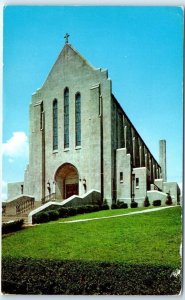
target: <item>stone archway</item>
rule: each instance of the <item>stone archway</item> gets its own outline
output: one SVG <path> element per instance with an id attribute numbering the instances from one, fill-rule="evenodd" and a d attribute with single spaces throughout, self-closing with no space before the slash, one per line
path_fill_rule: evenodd
<path id="1" fill-rule="evenodd" d="M 58 168 L 55 175 L 56 191 L 56 199 L 61 200 L 67 199 L 68 198 L 73 195 L 78 195 L 79 193 L 79 175 L 77 170 L 75 166 L 69 163 L 65 163 Z"/>

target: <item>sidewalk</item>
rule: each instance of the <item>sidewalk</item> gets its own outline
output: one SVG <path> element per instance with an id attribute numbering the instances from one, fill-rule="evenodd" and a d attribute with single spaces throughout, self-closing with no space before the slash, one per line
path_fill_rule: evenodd
<path id="1" fill-rule="evenodd" d="M 131 212 L 126 214 L 122 214 L 110 216 L 95 218 L 83 219 L 75 220 L 60 222 L 58 223 L 64 224 L 71 223 L 84 222 L 97 220 L 113 218 L 128 216 L 133 215 L 145 213 L 148 213 L 170 208 L 174 207 L 176 206 L 166 206 L 164 207 L 160 207 L 156 208 L 148 209 L 141 211 Z"/>

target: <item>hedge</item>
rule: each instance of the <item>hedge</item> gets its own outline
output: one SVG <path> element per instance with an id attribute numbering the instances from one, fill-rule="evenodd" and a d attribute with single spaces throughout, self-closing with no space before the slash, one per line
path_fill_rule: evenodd
<path id="1" fill-rule="evenodd" d="M 128 208 L 128 204 L 123 202 L 124 201 L 119 201 L 118 199 L 117 203 L 113 203 L 111 206 L 111 209 L 116 209 L 125 208 L 123 209 Z"/>
<path id="2" fill-rule="evenodd" d="M 52 210 L 47 212 L 49 215 L 49 220 L 52 221 L 57 220 L 59 217 L 59 212 L 55 210 Z"/>
<path id="3" fill-rule="evenodd" d="M 38 223 L 44 223 L 49 222 L 49 213 L 44 211 L 42 212 L 40 212 L 32 216 L 32 222 L 33 224 Z"/>
<path id="4" fill-rule="evenodd" d="M 111 208 L 112 209 L 118 209 L 119 208 L 117 204 L 116 203 L 112 203 Z"/>
<path id="5" fill-rule="evenodd" d="M 38 223 L 43 223 L 56 220 L 59 218 L 65 218 L 79 214 L 95 212 L 97 211 L 109 209 L 109 206 L 106 204 L 101 205 L 103 206 L 95 205 L 87 205 L 75 207 L 60 207 L 59 209 L 55 209 L 44 211 L 42 211 L 32 216 L 32 222 L 33 224 Z"/>
<path id="6" fill-rule="evenodd" d="M 133 208 L 137 208 L 138 207 L 138 203 L 136 202 L 131 202 L 130 207 Z"/>
<path id="7" fill-rule="evenodd" d="M 21 219 L 19 220 L 7 223 L 2 223 L 2 234 L 5 234 L 17 231 L 22 229 L 22 227 L 24 223 L 24 219 Z"/>
<path id="8" fill-rule="evenodd" d="M 146 207 L 150 206 L 150 204 L 148 196 L 146 196 L 143 204 L 144 204 L 144 207 Z"/>
<path id="9" fill-rule="evenodd" d="M 6 257 L 2 259 L 2 292 L 7 294 L 38 295 L 179 295 L 181 288 L 181 280 L 180 276 L 175 277 L 172 274 L 174 270 L 173 267 L 148 265 L 133 265 L 120 263 L 93 262 L 73 261 L 59 261 L 40 259 L 22 258 L 22 259 Z"/>
<path id="10" fill-rule="evenodd" d="M 124 208 L 124 209 L 128 208 L 128 204 L 123 202 L 119 204 L 119 208 Z"/>
<path id="11" fill-rule="evenodd" d="M 101 210 L 109 210 L 109 205 L 107 204 L 102 204 L 102 206 L 100 206 Z"/>

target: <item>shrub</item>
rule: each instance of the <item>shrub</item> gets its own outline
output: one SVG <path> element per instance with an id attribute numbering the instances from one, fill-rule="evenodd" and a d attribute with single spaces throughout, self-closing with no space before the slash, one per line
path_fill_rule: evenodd
<path id="1" fill-rule="evenodd" d="M 77 213 L 77 209 L 74 207 L 68 207 L 67 216 L 75 216 Z"/>
<path id="2" fill-rule="evenodd" d="M 84 210 L 85 208 L 85 213 L 88 213 L 93 212 L 93 206 L 91 205 L 85 205 Z"/>
<path id="3" fill-rule="evenodd" d="M 97 211 L 99 211 L 99 206 L 97 205 L 85 205 L 84 207 L 84 211 L 85 213 L 89 213 Z"/>
<path id="4" fill-rule="evenodd" d="M 108 204 L 102 204 L 104 205 L 100 206 L 100 209 L 103 210 L 109 210 L 109 208 Z"/>
<path id="5" fill-rule="evenodd" d="M 3 223 L 2 226 L 2 234 L 6 234 L 8 233 L 15 232 L 21 229 L 24 223 L 24 219 L 21 219 L 19 220 L 7 223 Z"/>
<path id="6" fill-rule="evenodd" d="M 100 210 L 100 206 L 98 205 L 93 205 L 93 211 L 96 212 Z"/>
<path id="7" fill-rule="evenodd" d="M 118 209 L 119 208 L 117 204 L 116 203 L 112 203 L 111 208 L 112 209 Z"/>
<path id="8" fill-rule="evenodd" d="M 61 209 L 60 207 L 58 211 L 59 213 L 59 217 L 62 218 L 68 217 L 68 208 L 66 207 L 61 207 Z"/>
<path id="9" fill-rule="evenodd" d="M 130 207 L 133 208 L 137 208 L 138 207 L 138 203 L 136 202 L 131 202 Z"/>
<path id="10" fill-rule="evenodd" d="M 150 204 L 148 196 L 146 196 L 144 202 L 144 207 L 146 207 L 150 206 Z"/>
<path id="11" fill-rule="evenodd" d="M 33 214 L 32 220 L 33 224 L 36 223 L 45 223 L 49 221 L 49 214 L 50 213 L 46 212 L 42 211 L 44 212 L 40 212 L 34 215 Z"/>
<path id="12" fill-rule="evenodd" d="M 124 201 L 117 200 L 117 203 L 116 203 L 118 206 L 119 207 L 123 202 Z"/>
<path id="13" fill-rule="evenodd" d="M 83 206 L 78 206 L 77 208 L 76 206 L 77 214 L 82 214 L 86 212 L 86 208 Z"/>
<path id="14" fill-rule="evenodd" d="M 153 206 L 161 206 L 161 200 L 154 200 L 153 202 Z"/>
<path id="15" fill-rule="evenodd" d="M 128 204 L 127 203 L 123 203 L 125 202 L 123 201 L 118 200 L 117 203 L 113 203 L 111 208 L 114 209 L 124 208 L 128 208 Z"/>
<path id="16" fill-rule="evenodd" d="M 123 202 L 122 201 L 119 205 L 119 208 L 124 208 L 124 209 L 128 208 L 128 204 Z"/>
<path id="17" fill-rule="evenodd" d="M 103 201 L 103 204 L 109 205 L 108 204 L 106 197 Z"/>
<path id="18" fill-rule="evenodd" d="M 59 212 L 55 210 L 51 210 L 46 212 L 49 214 L 49 220 L 52 221 L 57 220 L 59 217 Z"/>
<path id="19" fill-rule="evenodd" d="M 167 193 L 166 203 L 165 201 L 166 205 L 172 205 L 172 198 L 170 194 L 171 193 Z"/>
<path id="20" fill-rule="evenodd" d="M 99 205 L 83 205 L 85 206 L 71 207 L 61 207 L 59 210 L 59 216 L 63 218 L 71 216 L 76 216 L 74 215 L 80 214 L 94 212 L 99 211 L 101 209 Z"/>
<path id="21" fill-rule="evenodd" d="M 32 295 L 179 295 L 181 288 L 181 276 L 176 277 L 171 275 L 175 267 L 149 265 L 129 264 L 105 262 L 66 261 L 59 261 L 42 259 L 16 258 L 6 257 L 2 259 L 2 292 L 7 294 Z"/>

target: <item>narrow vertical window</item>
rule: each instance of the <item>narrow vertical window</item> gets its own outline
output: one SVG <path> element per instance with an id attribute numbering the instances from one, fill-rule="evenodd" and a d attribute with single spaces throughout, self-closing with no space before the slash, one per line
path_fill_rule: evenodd
<path id="1" fill-rule="evenodd" d="M 120 172 L 120 182 L 123 182 L 123 172 Z"/>
<path id="2" fill-rule="evenodd" d="M 56 98 L 53 102 L 53 150 L 57 150 L 58 148 L 58 105 L 57 100 Z"/>
<path id="3" fill-rule="evenodd" d="M 76 146 L 80 146 L 81 144 L 81 97 L 80 93 L 77 93 L 75 97 L 75 134 Z"/>
<path id="4" fill-rule="evenodd" d="M 139 188 L 139 178 L 136 178 L 136 188 Z"/>
<path id="5" fill-rule="evenodd" d="M 64 148 L 69 148 L 69 90 L 67 87 L 64 92 Z"/>
<path id="6" fill-rule="evenodd" d="M 44 116 L 43 113 L 44 115 L 43 101 L 40 106 L 40 130 L 42 131 L 44 128 Z"/>

